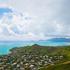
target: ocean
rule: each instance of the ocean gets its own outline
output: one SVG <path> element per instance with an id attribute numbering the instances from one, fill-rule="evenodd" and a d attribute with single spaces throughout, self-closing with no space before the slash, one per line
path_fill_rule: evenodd
<path id="1" fill-rule="evenodd" d="M 36 44 L 46 46 L 63 46 L 70 45 L 70 43 L 68 42 L 57 42 L 45 41 L 0 41 L 0 55 L 5 55 L 9 53 L 11 51 L 9 50 L 15 47 L 24 47 L 24 46 Z"/>

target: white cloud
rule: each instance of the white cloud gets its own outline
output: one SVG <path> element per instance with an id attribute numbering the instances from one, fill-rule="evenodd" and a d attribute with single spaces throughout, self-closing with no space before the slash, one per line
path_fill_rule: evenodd
<path id="1" fill-rule="evenodd" d="M 11 13 L 5 13 L 3 17 L 0 21 L 0 34 L 4 36 L 5 33 L 8 37 L 10 40 L 10 38 L 15 40 L 19 39 L 17 40 L 31 40 L 29 39 L 34 40 L 46 39 L 50 38 L 47 36 L 55 37 L 56 35 L 56 37 L 60 36 L 58 37 L 62 36 L 60 37 L 70 36 L 70 21 L 68 19 L 69 19 L 67 14 L 67 10 L 66 12 L 63 11 L 65 11 L 64 7 L 68 6 L 63 4 L 66 3 L 65 0 L 56 0 L 58 1 L 54 0 L 18 0 L 13 1 L 9 0 L 11 1 L 3 2 L 6 4 L 2 4 L 1 7 L 4 6 L 8 5 L 7 6 L 8 8 L 8 6 L 15 12 Z M 12 17 L 9 20 L 9 18 L 11 15 Z M 13 7 L 10 7 L 11 6 Z M 67 20 L 66 18 L 67 17 Z"/>

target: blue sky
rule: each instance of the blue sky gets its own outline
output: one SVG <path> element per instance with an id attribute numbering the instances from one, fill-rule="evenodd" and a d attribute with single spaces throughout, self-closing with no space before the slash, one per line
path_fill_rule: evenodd
<path id="1" fill-rule="evenodd" d="M 34 40 L 47 39 L 53 37 L 70 37 L 70 0 L 0 0 L 0 8 L 1 6 L 0 11 L 0 38 L 2 38 L 4 40 L 8 39 L 6 38 L 7 36 L 9 40 Z M 12 12 L 9 11 L 11 10 Z M 3 14 L 3 18 L 2 16 Z M 2 8 L 4 9 L 1 9 Z"/>

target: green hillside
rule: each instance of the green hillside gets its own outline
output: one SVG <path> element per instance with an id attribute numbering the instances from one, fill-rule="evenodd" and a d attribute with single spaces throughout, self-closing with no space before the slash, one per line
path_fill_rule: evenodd
<path id="1" fill-rule="evenodd" d="M 41 70 L 70 70 L 70 63 L 66 64 L 63 64 L 50 66 L 40 69 Z"/>
<path id="2" fill-rule="evenodd" d="M 31 46 L 27 46 L 18 48 L 14 48 L 9 51 L 16 52 L 14 51 L 18 52 L 13 54 L 16 54 L 17 56 L 17 53 L 23 55 L 23 54 L 28 53 L 34 54 L 45 55 L 46 54 L 50 56 L 57 55 L 62 55 L 69 60 L 70 60 L 69 58 L 70 56 L 70 46 L 56 46 L 58 47 L 54 46 L 56 47 L 48 46 L 42 46 L 35 44 Z"/>

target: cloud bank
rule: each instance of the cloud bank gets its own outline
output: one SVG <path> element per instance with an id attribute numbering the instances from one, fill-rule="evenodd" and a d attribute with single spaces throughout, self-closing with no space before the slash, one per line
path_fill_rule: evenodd
<path id="1" fill-rule="evenodd" d="M 69 6 L 70 1 L 68 0 L 56 0 L 58 1 L 54 0 L 25 0 L 27 1 L 23 0 L 16 0 L 18 1 L 14 0 L 15 1 L 7 0 L 9 1 L 1 2 L 1 4 L 0 8 L 4 8 L 2 9 L 3 11 L 1 12 L 0 13 L 0 39 L 3 40 L 9 40 L 7 39 L 12 40 L 44 40 L 54 37 L 70 37 L 70 10 L 69 8 L 70 4 Z M 5 11 L 9 9 L 7 8 L 10 8 L 9 11 L 11 10 L 13 12 L 7 12 Z M 4 13 L 2 12 L 4 11 Z"/>

